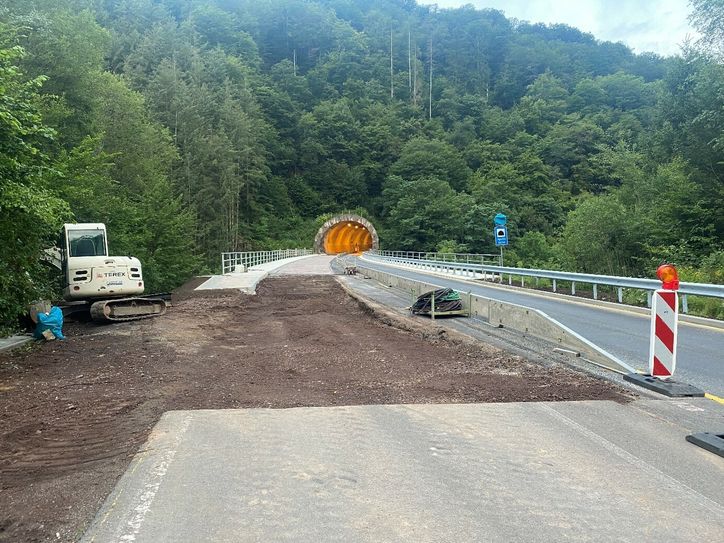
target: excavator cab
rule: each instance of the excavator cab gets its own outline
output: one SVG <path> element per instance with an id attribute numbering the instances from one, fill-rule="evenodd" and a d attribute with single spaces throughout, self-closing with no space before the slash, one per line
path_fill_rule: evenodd
<path id="1" fill-rule="evenodd" d="M 70 257 L 108 256 L 107 244 L 104 225 L 89 225 L 89 228 L 78 229 L 66 227 L 76 225 L 67 225 L 64 229 L 64 233 L 68 240 L 67 245 L 68 253 Z M 95 228 L 90 227 L 95 226 Z"/>

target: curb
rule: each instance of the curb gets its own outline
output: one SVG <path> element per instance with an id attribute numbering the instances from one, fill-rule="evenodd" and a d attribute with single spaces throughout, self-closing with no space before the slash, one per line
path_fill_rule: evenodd
<path id="1" fill-rule="evenodd" d="M 33 341 L 34 338 L 31 336 L 19 335 L 18 335 L 0 339 L 0 352 L 10 351 L 15 349 L 29 342 Z"/>

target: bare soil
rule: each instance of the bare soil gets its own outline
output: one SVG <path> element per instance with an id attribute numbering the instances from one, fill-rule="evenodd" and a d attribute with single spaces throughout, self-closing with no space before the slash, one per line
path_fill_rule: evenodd
<path id="1" fill-rule="evenodd" d="M 544 368 L 485 344 L 458 344 L 391 327 L 370 315 L 342 290 L 331 276 L 274 278 L 262 282 L 255 297 L 227 291 L 197 295 L 192 290 L 198 280 L 177 292 L 174 305 L 162 319 L 105 325 L 70 323 L 66 325 L 67 341 L 46 343 L 20 352 L 0 355 L 0 542 L 76 541 L 162 413 L 179 409 L 320 406 L 361 404 L 537 401 L 600 399 L 627 401 L 626 393 L 606 382 L 560 367 Z"/>

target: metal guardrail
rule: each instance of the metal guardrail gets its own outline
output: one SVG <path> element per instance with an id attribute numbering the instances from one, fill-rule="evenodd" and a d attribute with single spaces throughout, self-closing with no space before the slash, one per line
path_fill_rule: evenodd
<path id="1" fill-rule="evenodd" d="M 651 293 L 661 287 L 661 282 L 653 279 L 636 278 L 546 270 L 496 266 L 480 263 L 481 257 L 475 261 L 461 262 L 457 260 L 438 260 L 421 257 L 430 253 L 407 253 L 387 251 L 369 251 L 367 255 L 377 259 L 405 264 L 415 267 L 437 271 L 473 276 L 479 273 L 486 279 L 489 274 L 503 283 L 503 275 L 508 275 L 508 283 L 512 284 L 513 276 L 521 278 L 521 286 L 525 286 L 525 277 L 552 280 L 553 291 L 557 292 L 557 280 L 571 283 L 571 294 L 575 295 L 575 283 L 591 284 L 593 288 L 593 298 L 598 299 L 597 287 L 600 285 L 618 288 L 618 301 L 622 304 L 623 288 L 642 290 L 647 292 L 647 301 L 650 308 Z M 688 313 L 687 295 L 724 298 L 724 285 L 681 282 L 679 292 L 682 296 L 682 312 Z M 492 256 L 490 255 L 467 255 L 477 257 Z"/>
<path id="2" fill-rule="evenodd" d="M 382 251 L 378 250 L 370 250 L 366 254 L 374 254 L 388 257 L 403 258 L 407 258 L 419 260 L 429 260 L 439 262 L 468 263 L 478 263 L 482 265 L 501 265 L 501 254 L 459 253 L 431 252 Z"/>
<path id="3" fill-rule="evenodd" d="M 313 250 L 309 249 L 283 249 L 285 250 L 263 251 L 239 252 L 225 252 L 221 254 L 222 274 L 244 272 L 251 267 L 287 258 L 305 256 L 313 254 Z"/>

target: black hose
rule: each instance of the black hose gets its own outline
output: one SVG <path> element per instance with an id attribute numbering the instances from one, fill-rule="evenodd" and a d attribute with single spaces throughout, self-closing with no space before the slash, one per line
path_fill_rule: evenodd
<path id="1" fill-rule="evenodd" d="M 431 313 L 432 309 L 432 298 L 434 293 L 435 303 L 435 313 L 442 313 L 454 311 L 461 311 L 463 307 L 458 293 L 451 288 L 445 288 L 425 293 L 420 296 L 411 307 L 412 314 L 424 314 Z"/>

